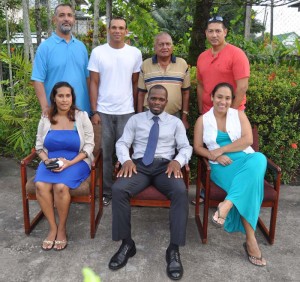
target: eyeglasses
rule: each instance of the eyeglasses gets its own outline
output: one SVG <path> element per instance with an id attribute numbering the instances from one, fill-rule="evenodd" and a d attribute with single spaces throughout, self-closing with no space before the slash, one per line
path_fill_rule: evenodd
<path id="1" fill-rule="evenodd" d="M 159 43 L 156 45 L 160 48 L 165 47 L 163 46 L 170 47 L 172 46 L 172 43 L 168 42 L 166 43 Z"/>
<path id="2" fill-rule="evenodd" d="M 220 16 L 214 16 L 208 20 L 208 22 L 212 22 L 216 21 L 223 22 L 223 18 Z"/>

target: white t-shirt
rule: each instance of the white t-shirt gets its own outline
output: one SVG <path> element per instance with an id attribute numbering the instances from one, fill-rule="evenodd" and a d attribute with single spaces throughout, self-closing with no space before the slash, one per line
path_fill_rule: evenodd
<path id="1" fill-rule="evenodd" d="M 126 114 L 134 112 L 132 82 L 132 74 L 140 72 L 140 68 L 142 63 L 142 56 L 141 51 L 134 47 L 127 45 L 120 49 L 114 49 L 107 43 L 93 49 L 89 60 L 88 69 L 91 71 L 99 73 L 100 77 L 97 105 L 97 111 L 107 114 L 112 114 L 117 115 Z"/>

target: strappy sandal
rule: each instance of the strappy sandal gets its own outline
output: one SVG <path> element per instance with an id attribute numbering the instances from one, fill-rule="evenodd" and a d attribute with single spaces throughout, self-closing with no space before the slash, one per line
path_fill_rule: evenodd
<path id="1" fill-rule="evenodd" d="M 43 249 L 41 250 L 48 251 L 50 250 L 54 247 L 55 241 L 47 240 L 45 239 L 42 243 L 41 248 Z M 46 247 L 43 246 L 46 245 Z"/>
<path id="2" fill-rule="evenodd" d="M 265 264 L 263 264 L 263 259 L 262 255 L 258 258 L 259 257 L 251 256 L 248 252 L 247 245 L 245 241 L 243 244 L 243 246 L 250 262 L 251 263 L 256 266 L 263 267 L 267 265 Z"/>
<path id="3" fill-rule="evenodd" d="M 225 218 L 221 216 L 219 207 L 217 208 L 218 218 L 216 221 L 214 218 L 215 213 L 212 217 L 212 221 L 216 226 L 220 228 L 221 227 L 223 227 L 226 219 L 226 216 Z M 222 224 L 218 222 L 218 219 L 220 219 L 224 220 L 224 223 Z"/>
<path id="4" fill-rule="evenodd" d="M 63 241 L 55 240 L 54 243 L 54 250 L 58 251 L 62 251 L 62 250 L 66 249 L 66 248 L 68 244 L 67 240 L 61 240 Z M 61 248 L 58 248 L 59 247 Z"/>

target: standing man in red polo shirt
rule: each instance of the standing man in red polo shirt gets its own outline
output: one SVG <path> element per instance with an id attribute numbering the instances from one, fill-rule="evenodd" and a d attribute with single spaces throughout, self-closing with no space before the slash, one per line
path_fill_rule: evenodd
<path id="1" fill-rule="evenodd" d="M 219 16 L 215 16 L 208 20 L 206 32 L 206 37 L 212 47 L 199 55 L 197 63 L 197 77 L 198 81 L 197 90 L 198 105 L 199 113 L 203 114 L 210 110 L 212 106 L 211 95 L 212 90 L 218 83 L 225 82 L 232 84 L 234 88 L 235 99 L 234 99 L 231 107 L 241 110 L 245 110 L 246 96 L 246 92 L 248 88 L 248 81 L 250 74 L 250 68 L 248 59 L 245 53 L 239 48 L 226 42 L 225 38 L 227 34 L 227 30 L 224 24 L 223 18 Z"/>

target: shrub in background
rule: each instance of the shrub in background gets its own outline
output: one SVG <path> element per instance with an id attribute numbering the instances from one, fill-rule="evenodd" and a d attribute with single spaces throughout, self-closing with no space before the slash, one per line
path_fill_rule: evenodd
<path id="1" fill-rule="evenodd" d="M 257 124 L 260 137 L 260 149 L 265 155 L 269 157 L 282 168 L 283 174 L 282 179 L 284 183 L 289 183 L 295 176 L 299 168 L 300 158 L 299 146 L 300 144 L 300 122 L 299 118 L 300 112 L 300 76 L 299 69 L 283 65 L 271 64 L 267 66 L 265 64 L 253 63 L 251 66 L 251 77 L 249 81 L 249 88 L 247 92 L 247 98 L 246 113 L 252 125 Z"/>
<path id="2" fill-rule="evenodd" d="M 199 115 L 196 88 L 197 84 L 196 71 L 196 67 L 191 67 L 190 69 L 191 85 L 190 93 L 189 114 L 189 123 L 190 127 L 187 131 L 188 138 L 190 142 L 191 146 L 193 146 L 194 126 Z M 189 165 L 191 169 L 190 175 L 192 183 L 193 182 L 194 182 L 197 176 L 197 158 L 195 154 L 193 154 L 191 159 L 189 163 Z"/>

